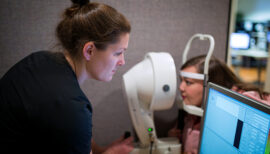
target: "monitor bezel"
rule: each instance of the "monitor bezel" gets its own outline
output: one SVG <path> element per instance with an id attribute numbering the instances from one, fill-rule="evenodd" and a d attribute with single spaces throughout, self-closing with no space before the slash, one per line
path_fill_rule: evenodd
<path id="1" fill-rule="evenodd" d="M 241 94 L 226 88 L 216 84 L 209 82 L 208 82 L 207 86 L 207 90 L 206 95 L 207 97 L 204 103 L 204 111 L 203 116 L 201 122 L 200 134 L 199 145 L 198 153 L 202 152 L 201 151 L 201 144 L 203 131 L 204 127 L 203 129 L 205 119 L 205 115 L 207 111 L 208 104 L 207 104 L 209 97 L 208 98 L 209 90 L 212 89 L 216 90 L 239 101 L 240 101 L 249 106 L 264 112 L 264 113 L 269 114 L 270 114 L 270 106 L 267 105 L 263 103 L 250 98 Z"/>

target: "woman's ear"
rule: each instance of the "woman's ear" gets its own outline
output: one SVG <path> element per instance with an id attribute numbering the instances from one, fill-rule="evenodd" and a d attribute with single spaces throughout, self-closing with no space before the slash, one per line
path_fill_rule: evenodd
<path id="1" fill-rule="evenodd" d="M 83 56 L 88 62 L 90 60 L 93 53 L 94 47 L 94 43 L 92 42 L 88 42 L 84 45 L 83 50 Z"/>

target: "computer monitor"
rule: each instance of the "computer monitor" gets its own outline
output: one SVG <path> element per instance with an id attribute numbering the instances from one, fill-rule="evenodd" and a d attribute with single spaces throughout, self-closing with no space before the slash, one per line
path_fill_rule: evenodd
<path id="1" fill-rule="evenodd" d="M 250 35 L 246 33 L 242 33 L 242 32 L 240 33 L 232 33 L 230 36 L 230 47 L 233 49 L 244 50 L 249 49 L 250 39 Z"/>
<path id="2" fill-rule="evenodd" d="M 270 31 L 268 31 L 267 34 L 267 42 L 270 43 Z"/>
<path id="3" fill-rule="evenodd" d="M 204 115 L 201 132 L 200 145 L 199 153 L 202 154 L 217 154 L 215 153 L 224 154 L 254 153 L 259 154 L 270 154 L 270 128 L 270 106 L 261 103 L 242 95 L 212 83 L 209 83 L 207 89 L 207 97 Z"/>

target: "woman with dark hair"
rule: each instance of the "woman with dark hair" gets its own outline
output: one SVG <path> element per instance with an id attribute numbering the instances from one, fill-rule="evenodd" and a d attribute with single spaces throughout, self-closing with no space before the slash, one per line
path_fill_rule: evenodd
<path id="1" fill-rule="evenodd" d="M 125 65 L 124 54 L 128 46 L 129 36 L 131 29 L 130 23 L 123 15 L 113 8 L 107 5 L 99 3 L 90 3 L 89 0 L 72 0 L 73 4 L 64 11 L 63 17 L 56 29 L 56 34 L 60 44 L 63 48 L 63 52 L 54 53 L 47 51 L 42 51 L 36 52 L 26 57 L 11 68 L 0 80 L 0 153 L 71 153 L 82 153 L 89 154 L 91 150 L 92 130 L 92 108 L 90 102 L 81 89 L 80 85 L 87 79 L 93 79 L 107 82 L 111 80 L 118 67 Z M 106 153 L 128 153 L 134 148 L 130 145 L 133 139 L 131 138 L 117 142 L 117 146 L 111 146 Z M 104 150 L 98 152 L 104 152 Z"/>
<path id="2" fill-rule="evenodd" d="M 259 88 L 253 85 L 242 82 L 230 69 L 225 63 L 214 57 L 211 57 L 209 64 L 208 77 L 209 77 L 208 81 L 236 91 L 257 100 L 270 105 L 270 95 L 261 91 Z M 194 76 L 203 74 L 204 70 L 205 55 L 201 55 L 190 59 L 181 67 L 180 79 L 181 81 L 179 87 L 183 101 L 187 105 L 193 105 L 199 107 L 201 107 L 203 100 L 203 80 L 197 78 L 191 78 Z M 200 127 L 201 117 L 194 115 L 189 114 L 183 111 L 178 112 L 184 116 L 180 118 L 184 121 L 178 121 L 178 124 L 168 132 L 168 135 L 178 137 L 182 143 L 183 151 L 185 153 L 197 153 L 198 149 L 199 140 L 200 132 Z M 177 128 L 178 125 L 181 128 Z"/>

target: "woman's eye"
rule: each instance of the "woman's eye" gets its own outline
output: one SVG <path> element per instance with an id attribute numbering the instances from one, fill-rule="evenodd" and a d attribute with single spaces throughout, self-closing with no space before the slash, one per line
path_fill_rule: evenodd
<path id="1" fill-rule="evenodd" d="M 121 52 L 117 52 L 113 55 L 118 56 L 119 56 L 123 53 Z"/>

